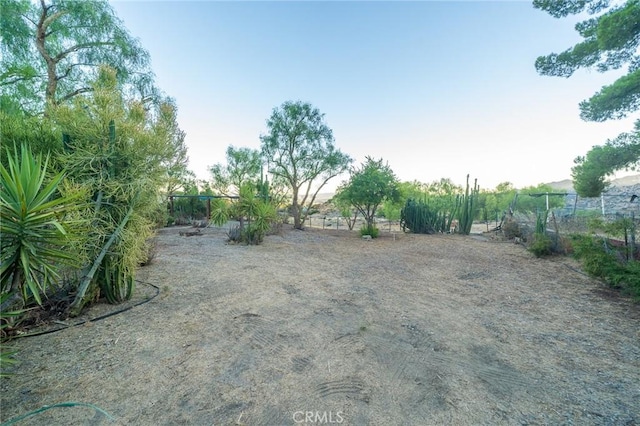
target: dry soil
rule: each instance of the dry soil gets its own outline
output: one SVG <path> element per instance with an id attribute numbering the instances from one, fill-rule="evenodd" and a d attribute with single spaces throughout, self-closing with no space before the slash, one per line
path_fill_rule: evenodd
<path id="1" fill-rule="evenodd" d="M 14 341 L 20 362 L 1 383 L 2 421 L 54 403 L 73 401 L 94 404 L 116 418 L 114 422 L 86 407 L 54 408 L 19 423 L 45 425 L 96 424 L 148 425 L 284 425 L 328 423 L 350 425 L 631 425 L 640 424 L 640 307 L 582 274 L 569 258 L 536 259 L 520 245 L 492 240 L 489 235 L 410 235 L 387 233 L 370 242 L 349 231 L 284 229 L 280 235 L 268 236 L 261 246 L 226 245 L 224 229 L 206 228 L 201 236 L 179 236 L 183 228 L 166 228 L 157 235 L 157 254 L 152 264 L 140 269 L 140 279 L 158 285 L 161 293 L 151 301 L 120 314 L 53 333 Z"/>

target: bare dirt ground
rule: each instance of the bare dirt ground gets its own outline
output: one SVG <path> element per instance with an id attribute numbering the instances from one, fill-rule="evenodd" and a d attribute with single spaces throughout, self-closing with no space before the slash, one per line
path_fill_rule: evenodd
<path id="1" fill-rule="evenodd" d="M 329 423 L 351 425 L 640 425 L 640 306 L 622 298 L 574 269 L 577 265 L 567 258 L 537 259 L 518 244 L 493 241 L 485 236 L 382 234 L 378 240 L 366 241 L 347 231 L 284 229 L 281 235 L 269 236 L 261 246 L 226 245 L 224 229 L 204 228 L 202 236 L 180 237 L 178 227 L 159 231 L 158 252 L 152 264 L 141 269 L 140 278 L 162 288 L 159 297 L 123 313 L 51 334 L 16 340 L 20 364 L 11 370 L 15 375 L 1 381 L 1 417 L 3 421 L 49 404 L 71 401 L 95 404 L 116 418 L 115 423 L 87 408 L 54 408 L 19 423 L 43 425 L 100 424 L 147 425 L 284 425 Z"/>

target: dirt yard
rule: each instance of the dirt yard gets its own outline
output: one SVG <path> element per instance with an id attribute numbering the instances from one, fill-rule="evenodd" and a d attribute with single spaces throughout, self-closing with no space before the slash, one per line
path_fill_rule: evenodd
<path id="1" fill-rule="evenodd" d="M 140 269 L 140 279 L 157 285 L 162 290 L 155 299 L 123 313 L 58 332 L 15 341 L 20 361 L 11 378 L 1 380 L 1 417 L 3 421 L 47 405 L 69 401 L 95 404 L 116 418 L 115 423 L 87 408 L 54 408 L 19 423 L 45 425 L 111 424 L 134 425 L 287 425 L 304 424 L 389 425 L 640 425 L 640 306 L 622 298 L 574 269 L 577 265 L 567 258 L 536 259 L 518 244 L 493 241 L 486 236 L 382 234 L 378 240 L 367 241 L 348 231 L 287 229 L 258 246 L 226 245 L 224 229 L 206 228 L 201 236 L 185 237 L 178 234 L 186 228 L 166 228 L 159 232 L 157 254 L 152 264 Z"/>

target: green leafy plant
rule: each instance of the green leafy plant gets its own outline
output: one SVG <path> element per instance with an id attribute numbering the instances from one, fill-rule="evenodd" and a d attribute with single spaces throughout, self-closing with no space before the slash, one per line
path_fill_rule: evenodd
<path id="1" fill-rule="evenodd" d="M 552 254 L 552 250 L 553 244 L 552 240 L 549 236 L 544 233 L 536 233 L 533 237 L 532 241 L 528 248 L 529 251 L 533 253 L 537 257 L 541 257 L 546 256 Z"/>
<path id="2" fill-rule="evenodd" d="M 41 294 L 45 292 L 49 285 L 59 278 L 58 268 L 66 264 L 76 264 L 77 256 L 64 248 L 69 244 L 69 237 L 64 220 L 65 215 L 77 209 L 77 199 L 72 196 L 61 196 L 57 189 L 65 175 L 59 173 L 47 180 L 48 157 L 43 160 L 41 155 L 33 156 L 29 149 L 23 145 L 19 159 L 15 156 L 8 158 L 8 169 L 0 165 L 1 184 L 0 199 L 0 220 L 1 249 L 0 284 L 2 292 L 20 294 L 24 305 L 31 297 L 41 305 Z"/>
<path id="3" fill-rule="evenodd" d="M 553 245 L 553 241 L 547 234 L 547 229 L 548 210 L 541 211 L 538 211 L 536 217 L 536 228 L 531 242 L 528 247 L 528 250 L 533 253 L 537 257 L 543 257 L 552 254 Z"/>
<path id="4" fill-rule="evenodd" d="M 363 236 L 367 235 L 372 237 L 373 238 L 377 238 L 379 235 L 379 229 L 376 227 L 372 225 L 364 225 L 360 230 L 360 235 Z"/>
<path id="5" fill-rule="evenodd" d="M 628 293 L 637 299 L 640 299 L 640 262 L 636 261 L 620 261 L 615 250 L 608 246 L 606 239 L 601 237 L 584 235 L 578 234 L 571 237 L 574 257 L 580 260 L 586 273 L 594 277 L 601 279 L 614 288 L 619 288 Z"/>

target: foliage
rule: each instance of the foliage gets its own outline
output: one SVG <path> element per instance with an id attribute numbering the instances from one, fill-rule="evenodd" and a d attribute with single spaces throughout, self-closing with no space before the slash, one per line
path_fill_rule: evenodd
<path id="1" fill-rule="evenodd" d="M 167 184 L 168 174 L 167 166 L 176 155 L 176 136 L 179 132 L 175 120 L 175 106 L 169 101 L 160 105 L 157 110 L 150 110 L 137 101 L 125 101 L 118 87 L 115 70 L 102 68 L 90 94 L 76 96 L 71 104 L 59 106 L 51 110 L 51 116 L 68 137 L 67 149 L 60 157 L 71 181 L 86 188 L 89 194 L 92 235 L 86 241 L 86 248 L 93 263 L 86 265 L 83 281 L 72 306 L 76 315 L 83 303 L 94 295 L 96 288 L 101 288 L 110 301 L 118 302 L 130 296 L 137 267 L 146 260 L 148 238 L 153 232 L 158 210 L 165 207 L 159 203 L 159 190 Z M 89 272 L 95 275 L 89 293 L 85 295 L 86 280 L 93 278 Z"/>
<path id="2" fill-rule="evenodd" d="M 338 189 L 339 199 L 346 201 L 354 207 L 365 219 L 367 229 L 372 229 L 377 209 L 386 200 L 393 202 L 398 202 L 400 194 L 397 187 L 398 182 L 396 177 L 388 164 L 384 164 L 382 159 L 376 161 L 369 157 L 367 157 L 365 162 L 360 169 L 352 169 L 349 181 L 345 183 Z"/>
<path id="3" fill-rule="evenodd" d="M 528 213 L 532 213 L 547 209 L 546 202 L 546 194 L 549 193 L 549 209 L 559 208 L 564 206 L 564 194 L 560 195 L 551 195 L 554 194 L 558 194 L 558 191 L 553 189 L 551 186 L 544 184 L 540 184 L 536 186 L 531 186 L 520 189 L 519 196 L 515 205 L 515 210 Z"/>
<path id="4" fill-rule="evenodd" d="M 41 295 L 59 276 L 57 269 L 63 264 L 75 264 L 79 257 L 66 250 L 70 243 L 69 227 L 65 221 L 65 217 L 77 209 L 78 199 L 76 195 L 60 196 L 58 191 L 64 175 L 60 173 L 47 180 L 48 156 L 43 160 L 41 155 L 33 156 L 27 146 L 22 146 L 20 156 L 8 157 L 9 166 L 8 170 L 0 164 L 1 185 L 0 198 L 0 227 L 1 243 L 0 291 L 20 294 L 25 304 L 32 296 L 37 303 L 41 304 Z"/>
<path id="5" fill-rule="evenodd" d="M 353 230 L 358 217 L 358 210 L 352 208 L 350 201 L 345 197 L 346 193 L 338 191 L 334 196 L 331 201 L 334 205 L 339 211 L 342 218 L 344 218 L 347 223 L 348 229 Z"/>
<path id="6" fill-rule="evenodd" d="M 365 224 L 360 230 L 360 234 L 361 236 L 365 236 L 367 235 L 372 237 L 373 238 L 377 238 L 379 235 L 379 230 L 376 226 L 372 225 L 367 225 Z"/>
<path id="7" fill-rule="evenodd" d="M 234 227 L 230 228 L 228 232 L 227 233 L 227 240 L 230 242 L 234 242 L 238 243 L 242 241 L 242 231 L 239 225 L 235 225 Z"/>
<path id="8" fill-rule="evenodd" d="M 295 229 L 301 229 L 308 215 L 307 211 L 313 205 L 317 195 L 330 179 L 347 171 L 352 159 L 335 148 L 334 143 L 333 132 L 324 121 L 324 114 L 308 103 L 287 101 L 273 111 L 271 117 L 267 120 L 268 134 L 260 136 L 262 153 L 269 165 L 269 172 L 277 179 L 283 179 L 291 190 L 292 201 L 291 210 Z M 316 190 L 311 192 L 314 185 Z"/>
<path id="9" fill-rule="evenodd" d="M 118 79 L 141 99 L 155 96 L 158 92 L 153 85 L 153 74 L 150 69 L 149 55 L 140 45 L 138 40 L 131 36 L 117 17 L 108 1 L 104 0 L 85 1 L 67 0 L 46 1 L 13 0 L 3 1 L 0 16 L 0 37 L 3 41 L 1 51 L 3 59 L 0 66 L 0 84 L 3 88 L 0 104 L 3 108 L 20 109 L 32 112 L 42 112 L 45 108 L 45 103 L 59 104 L 94 89 L 91 84 L 98 75 L 100 66 L 107 65 L 118 70 Z"/>
<path id="10" fill-rule="evenodd" d="M 478 194 L 479 194 L 479 188 L 477 184 L 477 178 L 474 182 L 474 187 L 470 189 L 469 182 L 469 175 L 467 175 L 467 180 L 465 193 L 458 198 L 459 209 L 457 210 L 457 214 L 459 222 L 459 233 L 467 235 L 470 233 L 473 222 L 476 215 Z"/>
<path id="11" fill-rule="evenodd" d="M 585 235 L 572 235 L 572 244 L 574 256 L 581 261 L 583 268 L 589 275 L 601 279 L 614 288 L 619 288 L 628 293 L 637 299 L 640 299 L 640 262 L 636 261 L 620 262 L 615 251 L 608 247 L 606 240 L 601 237 Z"/>
<path id="12" fill-rule="evenodd" d="M 223 226 L 229 219 L 229 210 L 228 203 L 221 199 L 214 199 L 211 204 L 210 221 L 217 226 Z"/>
<path id="13" fill-rule="evenodd" d="M 486 221 L 494 219 L 498 220 L 508 212 L 511 204 L 514 199 L 517 192 L 512 183 L 508 182 L 501 182 L 495 189 L 490 191 L 486 190 L 480 190 L 477 200 L 478 212 L 476 219 Z"/>
<path id="14" fill-rule="evenodd" d="M 213 187 L 222 194 L 228 195 L 232 193 L 238 194 L 240 188 L 243 184 L 248 183 L 257 184 L 260 180 L 262 161 L 259 151 L 248 148 L 236 148 L 230 145 L 226 151 L 226 166 L 219 163 L 209 168 L 213 179 Z"/>
<path id="15" fill-rule="evenodd" d="M 194 196 L 203 195 L 214 195 L 207 192 L 206 189 L 201 189 L 195 179 L 186 179 L 182 184 L 183 191 L 177 191 L 172 195 L 191 195 L 195 197 L 173 197 L 173 215 L 181 222 L 188 223 L 189 221 L 185 218 L 200 219 L 206 217 L 207 209 L 206 200 Z"/>
<path id="16" fill-rule="evenodd" d="M 621 76 L 613 83 L 604 87 L 589 99 L 580 103 L 581 117 L 585 120 L 598 122 L 626 117 L 640 108 L 640 21 L 640 0 L 627 0 L 622 3 L 612 4 L 608 1 L 594 0 L 575 1 L 571 0 L 534 0 L 534 7 L 546 11 L 556 18 L 586 12 L 593 17 L 577 24 L 575 28 L 584 40 L 573 47 L 561 53 L 540 57 L 536 60 L 536 69 L 543 75 L 569 77 L 579 68 L 594 68 L 600 72 L 619 69 L 628 64 L 627 73 Z M 572 172 L 574 187 L 579 195 L 585 197 L 599 196 L 606 187 L 606 177 L 618 170 L 639 165 L 640 157 L 640 121 L 636 121 L 634 132 L 621 134 L 614 141 L 609 141 L 603 146 L 596 146 L 584 156 L 577 157 Z"/>
<path id="17" fill-rule="evenodd" d="M 460 186 L 453 184 L 451 180 L 446 178 L 426 184 L 417 181 L 407 182 L 399 182 L 397 185 L 398 195 L 397 199 L 384 201 L 381 206 L 382 215 L 390 220 L 400 220 L 402 208 L 404 207 L 408 199 L 418 200 L 423 199 L 429 199 L 429 204 L 434 205 L 438 204 L 438 208 L 444 208 L 449 209 L 456 195 L 463 190 Z"/>
<path id="18" fill-rule="evenodd" d="M 212 205 L 212 222 L 219 226 L 227 222 L 230 217 L 236 216 L 241 218 L 241 224 L 236 228 L 232 228 L 228 233 L 228 240 L 236 242 L 242 241 L 251 245 L 257 245 L 263 242 L 264 237 L 274 224 L 277 218 L 276 210 L 274 206 L 268 199 L 264 200 L 256 191 L 256 187 L 250 183 L 246 183 L 240 187 L 240 199 L 230 205 L 221 200 L 217 200 Z M 243 223 L 246 217 L 247 223 Z"/>
<path id="19" fill-rule="evenodd" d="M 2 307 L 0 310 L 0 341 L 4 341 L 7 337 L 6 333 L 8 328 L 13 325 L 18 318 L 24 313 L 24 310 L 18 310 L 10 311 L 5 307 L 12 304 L 11 300 L 13 295 L 10 293 L 0 293 L 0 306 Z M 5 373 L 7 367 L 16 363 L 17 362 L 13 357 L 16 353 L 16 351 L 9 350 L 4 343 L 0 349 L 0 378 L 8 376 L 10 374 Z"/>
<path id="20" fill-rule="evenodd" d="M 53 171 L 58 169 L 55 155 L 61 152 L 63 146 L 61 134 L 52 121 L 41 117 L 27 116 L 21 112 L 10 114 L 6 110 L 0 109 L 0 139 L 2 148 L 0 152 L 1 163 L 8 168 L 8 158 L 13 155 L 20 156 L 20 151 L 22 146 L 27 146 L 33 155 L 41 154 L 45 155 L 49 154 L 50 161 L 49 165 Z"/>
<path id="21" fill-rule="evenodd" d="M 585 12 L 593 16 L 575 25 L 575 29 L 584 40 L 563 52 L 537 58 L 535 66 L 538 72 L 543 75 L 568 77 L 581 68 L 594 68 L 600 72 L 618 69 L 629 63 L 628 73 L 619 78 L 613 84 L 604 87 L 589 99 L 580 104 L 582 118 L 589 121 L 602 121 L 621 118 L 638 109 L 640 105 L 640 74 L 638 48 L 640 44 L 640 2 L 636 0 L 628 0 L 621 4 L 610 5 L 608 1 L 592 0 L 577 1 L 571 0 L 534 0 L 533 5 L 557 18 Z"/>
<path id="22" fill-rule="evenodd" d="M 553 244 L 552 239 L 545 233 L 534 233 L 533 240 L 527 249 L 537 257 L 541 257 L 546 256 L 552 254 L 552 250 Z"/>
<path id="23" fill-rule="evenodd" d="M 536 217 L 536 223 L 535 234 L 546 234 L 547 225 L 548 217 L 549 210 L 542 210 L 537 212 Z"/>
<path id="24" fill-rule="evenodd" d="M 613 175 L 616 170 L 627 169 L 633 169 L 640 165 L 640 121 L 638 121 L 633 132 L 623 133 L 614 139 L 608 140 L 604 146 L 595 146 L 584 156 L 577 157 L 574 161 L 575 165 L 572 169 L 572 175 L 574 187 L 578 195 L 582 197 L 598 197 L 607 187 L 606 177 Z"/>
<path id="25" fill-rule="evenodd" d="M 438 196 L 447 196 L 457 194 L 462 192 L 462 187 L 455 184 L 448 178 L 442 178 L 438 181 L 434 181 L 426 185 L 423 185 L 424 191 L 427 195 Z"/>
<path id="26" fill-rule="evenodd" d="M 615 221 L 604 221 L 601 216 L 597 216 L 590 219 L 588 223 L 589 230 L 593 233 L 603 233 L 614 238 L 623 238 L 625 243 L 625 250 L 624 257 L 628 260 L 633 259 L 635 250 L 638 250 L 635 246 L 635 240 L 636 228 L 634 220 L 629 217 L 620 216 Z"/>
<path id="27" fill-rule="evenodd" d="M 536 225 L 532 240 L 527 249 L 537 257 L 540 257 L 552 254 L 553 241 L 547 234 L 547 222 L 549 210 L 539 210 L 536 215 Z"/>
<path id="28" fill-rule="evenodd" d="M 159 118 L 158 121 L 166 134 L 168 154 L 161 161 L 162 166 L 166 171 L 166 195 L 172 194 L 185 186 L 194 177 L 194 173 L 187 169 L 188 161 L 187 148 L 185 143 L 186 133 L 180 129 L 177 120 L 177 107 L 174 100 L 170 98 L 167 98 L 158 105 Z"/>

